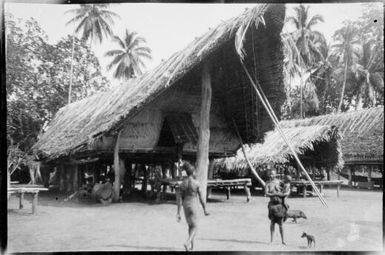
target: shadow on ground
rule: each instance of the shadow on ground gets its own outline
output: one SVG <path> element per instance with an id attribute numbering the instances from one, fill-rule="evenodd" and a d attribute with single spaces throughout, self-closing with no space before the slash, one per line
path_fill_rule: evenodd
<path id="1" fill-rule="evenodd" d="M 106 247 L 117 248 L 123 248 L 129 250 L 133 250 L 133 249 L 141 251 L 155 250 L 158 251 L 170 251 L 181 250 L 181 248 L 175 247 L 166 247 L 156 246 L 152 246 L 142 245 L 144 246 L 136 245 L 125 245 L 119 244 L 113 245 L 115 244 L 109 244 L 111 245 L 106 245 Z"/>
<path id="2" fill-rule="evenodd" d="M 199 240 L 214 241 L 220 242 L 224 242 L 228 243 L 229 242 L 244 243 L 255 244 L 267 244 L 267 245 L 270 243 L 266 242 L 257 241 L 253 240 L 254 241 L 249 240 L 245 240 L 229 239 L 225 239 L 209 238 L 199 238 Z"/>

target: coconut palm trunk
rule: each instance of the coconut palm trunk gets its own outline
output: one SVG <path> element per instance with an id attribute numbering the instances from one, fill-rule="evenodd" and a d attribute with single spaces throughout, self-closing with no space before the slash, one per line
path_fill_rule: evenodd
<path id="1" fill-rule="evenodd" d="M 343 85 L 342 85 L 340 101 L 338 107 L 337 113 L 341 112 L 341 109 L 343 101 L 344 95 L 346 84 L 347 73 L 348 63 L 348 59 L 346 59 L 345 63 L 344 76 Z"/>
<path id="2" fill-rule="evenodd" d="M 68 104 L 72 103 L 71 102 L 72 85 L 73 72 L 74 58 L 74 47 L 75 41 L 75 37 L 73 34 L 72 39 L 72 44 L 71 61 L 70 78 L 69 90 L 68 95 Z"/>

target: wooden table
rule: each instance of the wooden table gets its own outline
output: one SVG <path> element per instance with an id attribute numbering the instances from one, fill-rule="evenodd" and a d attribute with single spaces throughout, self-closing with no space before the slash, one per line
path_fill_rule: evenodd
<path id="1" fill-rule="evenodd" d="M 241 186 L 245 189 L 247 202 L 249 202 L 251 198 L 250 188 L 248 187 L 252 185 L 251 180 L 251 178 L 244 178 L 242 179 L 237 179 L 221 180 L 223 179 L 208 180 L 207 184 L 207 188 L 221 188 L 225 189 L 227 198 L 227 201 L 230 197 L 230 193 L 231 188 L 239 186 Z M 160 179 L 161 184 L 164 185 L 169 186 L 172 188 L 174 188 L 182 182 L 180 179 Z"/>
<path id="2" fill-rule="evenodd" d="M 335 180 L 331 181 L 313 181 L 316 186 L 319 186 L 320 193 L 322 193 L 323 186 L 326 185 L 336 185 L 337 187 L 337 197 L 339 197 L 339 193 L 341 185 L 343 181 L 339 180 Z M 293 186 L 297 187 L 297 193 L 299 192 L 300 188 L 301 187 L 302 187 L 303 193 L 303 197 L 306 197 L 306 191 L 308 186 L 311 186 L 310 182 L 305 180 L 295 180 L 291 181 L 291 186 Z"/>
<path id="3" fill-rule="evenodd" d="M 18 184 L 20 185 L 11 185 L 8 189 L 8 193 L 11 194 L 17 194 L 19 197 L 19 209 L 22 209 L 23 207 L 24 193 L 28 193 L 32 194 L 33 198 L 32 203 L 32 214 L 37 213 L 38 195 L 39 191 L 48 191 L 48 189 L 43 187 L 42 185 L 22 185 Z"/>

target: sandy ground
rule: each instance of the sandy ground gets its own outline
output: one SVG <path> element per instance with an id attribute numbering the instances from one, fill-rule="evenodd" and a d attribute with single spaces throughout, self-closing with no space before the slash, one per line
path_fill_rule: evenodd
<path id="1" fill-rule="evenodd" d="M 195 244 L 195 250 L 224 251 L 291 251 L 338 250 L 383 250 L 382 215 L 382 192 L 370 191 L 342 190 L 338 199 L 335 189 L 325 189 L 325 197 L 329 207 L 325 208 L 316 197 L 302 198 L 289 198 L 290 209 L 301 209 L 308 215 L 308 220 L 299 219 L 297 224 L 289 222 L 285 223 L 286 246 L 281 245 L 277 227 L 274 243 L 269 245 L 269 222 L 267 218 L 267 198 L 255 195 L 250 203 L 246 203 L 244 193 L 234 194 L 229 200 L 225 200 L 225 194 L 214 193 L 208 204 L 208 209 L 211 215 L 207 217 L 201 216 L 200 225 Z M 187 235 L 187 229 L 184 218 L 180 224 L 176 222 L 176 204 L 171 200 L 158 204 L 143 202 L 126 202 L 103 206 L 99 204 L 81 204 L 73 202 L 62 203 L 62 196 L 56 200 L 54 194 L 46 192 L 40 196 L 37 214 L 31 215 L 31 198 L 27 194 L 24 209 L 18 210 L 18 199 L 12 195 L 8 205 L 8 252 L 73 251 L 182 251 Z M 312 234 L 316 237 L 316 248 L 307 249 L 306 240 L 300 237 L 303 231 Z"/>

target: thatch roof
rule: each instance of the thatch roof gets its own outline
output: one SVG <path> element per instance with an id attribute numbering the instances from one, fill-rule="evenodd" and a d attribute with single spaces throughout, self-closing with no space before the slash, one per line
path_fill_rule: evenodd
<path id="1" fill-rule="evenodd" d="M 343 156 L 345 163 L 353 162 L 357 161 L 364 162 L 374 161 L 383 162 L 384 124 L 384 107 L 384 106 L 336 114 L 332 114 L 297 120 L 293 120 L 281 121 L 281 125 L 286 128 L 293 127 L 298 127 L 318 125 L 334 125 L 338 128 L 343 138 L 341 142 L 341 145 Z"/>
<path id="2" fill-rule="evenodd" d="M 256 41 L 260 47 L 257 60 L 262 66 L 255 69 L 267 96 L 271 101 L 274 109 L 278 110 L 283 100 L 282 63 L 283 56 L 280 39 L 278 40 L 283 24 L 285 13 L 284 5 L 276 4 L 270 5 L 261 3 L 254 8 L 247 10 L 239 16 L 222 23 L 218 26 L 192 42 L 184 49 L 174 54 L 167 60 L 154 69 L 114 90 L 106 91 L 73 103 L 60 109 L 50 124 L 47 130 L 33 147 L 35 153 L 43 157 L 55 158 L 65 156 L 85 149 L 97 139 L 103 136 L 114 134 L 128 120 L 168 89 L 175 86 L 181 86 L 180 80 L 197 70 L 204 60 L 210 59 L 218 50 L 230 55 L 229 45 L 233 48 L 231 52 L 235 52 L 235 43 L 238 32 L 245 28 L 245 21 L 256 20 L 263 16 L 264 25 L 259 25 L 257 29 L 252 23 L 248 28 L 245 42 L 251 42 L 251 30 Z M 239 115 L 241 119 L 235 120 L 243 139 L 248 142 L 256 138 L 254 130 L 258 128 L 259 136 L 266 130 L 271 129 L 272 125 L 264 123 L 262 127 L 255 128 L 256 118 L 244 113 Z M 252 50 L 244 48 L 246 55 L 245 61 L 246 65 L 253 62 L 247 58 Z M 230 58 L 226 57 L 223 61 L 225 65 Z M 214 61 L 217 65 L 223 63 L 220 61 Z M 265 112 L 260 114 L 267 119 Z M 244 126 L 250 127 L 250 133 Z M 234 109 L 231 104 L 228 109 Z M 254 137 L 248 134 L 254 132 Z"/>
<path id="3" fill-rule="evenodd" d="M 306 152 L 317 150 L 319 155 L 327 158 L 329 164 L 341 167 L 343 163 L 339 140 L 341 139 L 338 130 L 330 126 L 322 125 L 317 125 L 309 127 L 300 127 L 282 128 L 282 130 L 288 139 L 292 143 L 293 147 L 297 154 L 302 155 Z M 253 166 L 257 168 L 265 164 L 289 163 L 292 158 L 292 152 L 286 144 L 278 131 L 274 130 L 269 132 L 266 134 L 264 143 L 260 143 L 249 145 L 245 145 L 246 154 Z M 229 170 L 239 169 L 242 170 L 250 168 L 249 167 L 240 148 L 235 156 L 216 160 L 216 167 Z"/>

